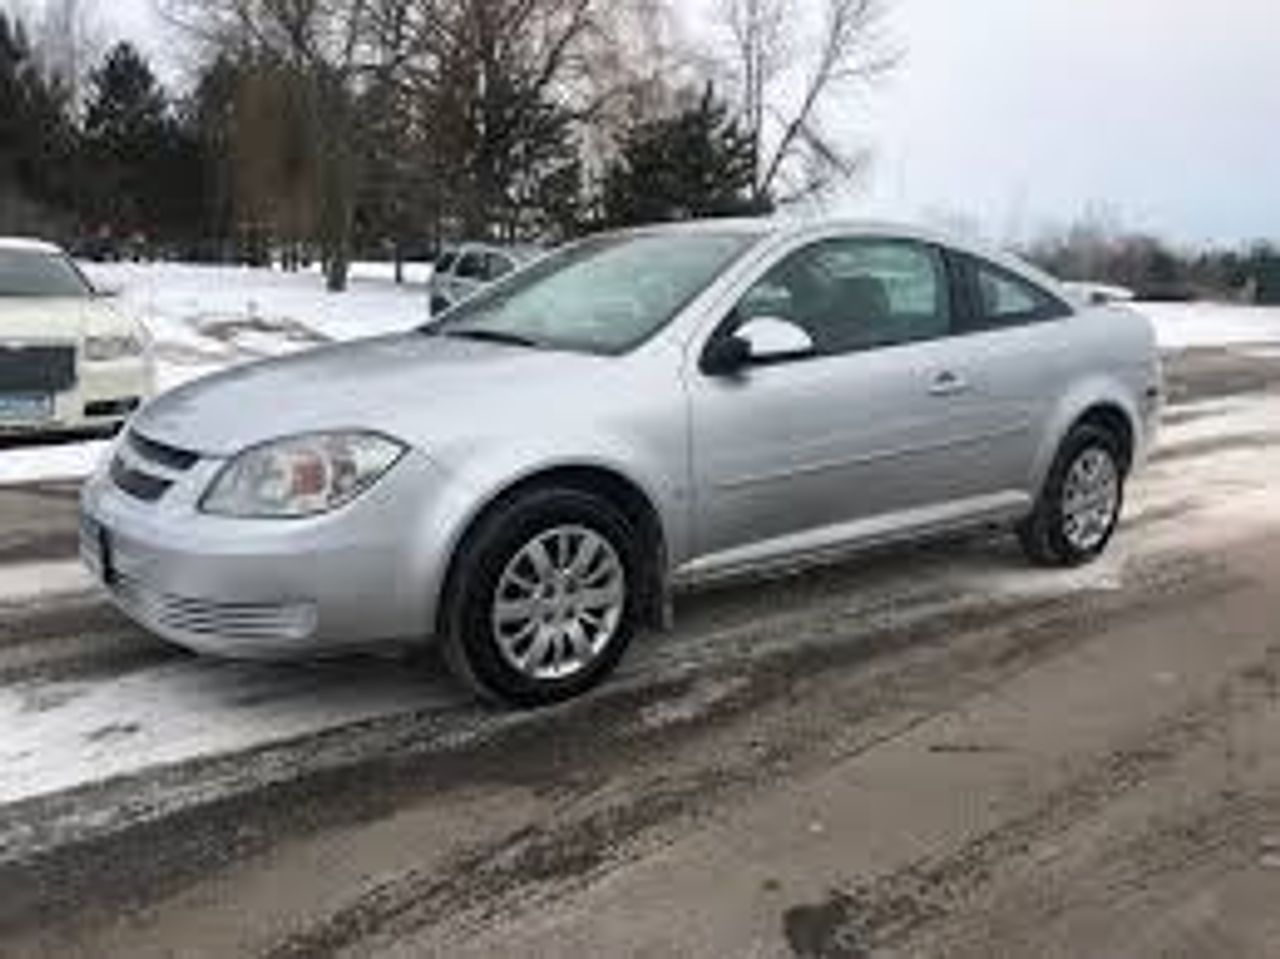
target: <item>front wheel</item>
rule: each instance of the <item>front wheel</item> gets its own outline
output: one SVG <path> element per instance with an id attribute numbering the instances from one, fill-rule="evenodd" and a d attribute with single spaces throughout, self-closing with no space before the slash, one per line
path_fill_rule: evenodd
<path id="1" fill-rule="evenodd" d="M 1023 549 L 1034 563 L 1050 566 L 1078 566 L 1092 561 L 1103 553 L 1115 533 L 1123 507 L 1125 475 L 1122 445 L 1111 431 L 1089 424 L 1081 424 L 1069 433 L 1055 460 L 1034 511 L 1019 527 L 1018 532 Z"/>
<path id="2" fill-rule="evenodd" d="M 544 489 L 520 495 L 485 518 L 463 546 L 450 589 L 443 640 L 446 658 L 455 674 L 483 697 L 525 707 L 547 705 L 578 696 L 603 680 L 617 666 L 630 640 L 636 615 L 635 586 L 641 581 L 641 560 L 635 535 L 624 514 L 603 498 L 576 490 Z"/>

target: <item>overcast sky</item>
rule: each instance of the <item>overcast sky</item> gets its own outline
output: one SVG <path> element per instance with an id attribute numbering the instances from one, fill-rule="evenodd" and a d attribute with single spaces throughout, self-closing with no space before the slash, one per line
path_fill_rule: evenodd
<path id="1" fill-rule="evenodd" d="M 868 96 L 851 96 L 841 124 L 874 151 L 874 167 L 859 192 L 841 203 L 842 210 L 915 219 L 945 217 L 976 222 L 994 239 L 1022 238 L 1047 225 L 1076 219 L 1090 209 L 1105 209 L 1125 226 L 1153 230 L 1183 241 L 1280 238 L 1280 0 L 892 0 L 889 30 L 907 57 L 898 72 Z M 110 31 L 145 41 L 157 52 L 173 46 L 150 11 L 152 0 L 98 0 L 98 17 Z"/>

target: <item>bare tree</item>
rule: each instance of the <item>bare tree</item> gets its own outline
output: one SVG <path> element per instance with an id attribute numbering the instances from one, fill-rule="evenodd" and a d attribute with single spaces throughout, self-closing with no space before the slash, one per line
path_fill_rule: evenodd
<path id="1" fill-rule="evenodd" d="M 806 15 L 794 0 L 722 0 L 722 19 L 730 34 L 744 125 L 756 142 L 756 200 L 761 206 L 773 199 L 786 202 L 813 195 L 858 173 L 865 155 L 844 145 L 826 131 L 827 107 L 838 94 L 887 74 L 900 59 L 888 45 L 882 28 L 885 9 L 882 0 L 823 0 L 817 36 L 805 36 Z"/>
<path id="2" fill-rule="evenodd" d="M 82 105 L 85 80 L 91 65 L 97 58 L 103 45 L 94 15 L 96 6 L 93 0 L 46 0 L 40 34 L 40 52 L 46 70 L 58 79 L 68 92 L 73 110 L 79 110 Z"/>
<path id="3" fill-rule="evenodd" d="M 403 81 L 411 93 L 412 127 L 419 130 L 424 163 L 440 193 L 435 206 L 445 232 L 510 236 L 541 231 L 562 232 L 572 204 L 579 203 L 593 155 L 603 150 L 600 140 L 621 100 L 621 92 L 634 84 L 660 5 L 654 0 L 386 0 L 386 4 L 407 6 L 407 15 L 383 19 L 397 28 L 407 25 L 408 39 L 401 44 Z"/>
<path id="4" fill-rule="evenodd" d="M 515 237 L 573 233 L 586 216 L 588 186 L 602 169 L 610 144 L 627 126 L 621 119 L 661 102 L 672 71 L 657 55 L 669 39 L 670 0 L 165 0 L 170 15 L 228 61 L 250 65 L 249 75 L 303 91 L 308 108 L 305 174 L 291 178 L 296 189 L 281 200 L 268 197 L 282 164 L 253 154 L 280 149 L 281 136 L 297 127 L 294 113 L 246 105 L 237 162 L 254 186 L 247 212 L 282 238 L 301 223 L 313 223 L 331 287 L 341 289 L 353 240 L 398 246 L 415 231 L 437 241 L 448 235 Z M 313 185 L 311 215 L 296 215 L 297 184 Z M 261 132 L 273 114 L 291 120 L 286 130 Z M 271 100 L 258 88 L 245 93 Z"/>
<path id="5" fill-rule="evenodd" d="M 286 204 L 288 229 L 313 222 L 329 288 L 335 291 L 346 289 L 362 140 L 356 101 L 377 66 L 372 44 L 377 0 L 170 0 L 167 8 L 171 18 L 234 62 L 253 64 L 250 75 L 259 80 L 264 74 L 292 93 L 290 120 L 301 116 L 305 158 L 312 176 L 312 216 L 299 212 L 296 201 Z M 260 116 L 244 130 L 249 141 L 241 144 L 242 154 L 269 148 L 270 138 L 260 138 Z"/>

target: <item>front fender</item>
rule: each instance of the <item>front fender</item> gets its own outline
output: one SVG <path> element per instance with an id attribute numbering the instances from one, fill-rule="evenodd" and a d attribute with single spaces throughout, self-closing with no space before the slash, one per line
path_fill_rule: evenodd
<path id="1" fill-rule="evenodd" d="M 506 492 L 538 476 L 562 469 L 593 469 L 606 471 L 629 483 L 647 498 L 659 521 L 667 557 L 683 556 L 689 543 L 688 496 L 679 469 L 662 467 L 663 459 L 655 452 L 647 464 L 634 455 L 636 444 L 597 436 L 575 444 L 558 435 L 554 450 L 535 441 L 501 443 L 473 453 L 462 463 L 441 462 L 444 475 L 414 533 L 416 575 L 430 595 L 433 615 L 437 614 L 450 566 L 465 535 L 482 513 Z"/>

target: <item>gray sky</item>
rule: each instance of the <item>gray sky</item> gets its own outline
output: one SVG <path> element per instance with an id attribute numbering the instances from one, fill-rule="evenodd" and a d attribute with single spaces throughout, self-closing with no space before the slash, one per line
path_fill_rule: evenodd
<path id="1" fill-rule="evenodd" d="M 845 127 L 874 150 L 874 167 L 866 184 L 839 204 L 842 210 L 913 219 L 941 217 L 973 222 L 995 239 L 1021 238 L 1048 225 L 1074 220 L 1090 210 L 1103 210 L 1126 227 L 1150 229 L 1182 241 L 1280 238 L 1280 0 L 892 0 L 889 30 L 907 57 L 899 71 L 868 96 L 850 95 Z M 150 9 L 152 0 L 98 0 L 98 20 L 110 32 L 130 36 L 162 51 L 168 41 Z"/>
<path id="2" fill-rule="evenodd" d="M 1090 206 L 1106 206 L 1128 226 L 1148 228 L 1185 240 L 1280 237 L 1280 0 L 898 0 L 893 24 L 910 57 L 889 88 L 873 99 L 866 129 L 879 158 L 871 191 L 878 206 L 913 211 L 937 207 L 975 216 L 997 237 L 1032 230 L 1051 220 L 1074 219 Z"/>

